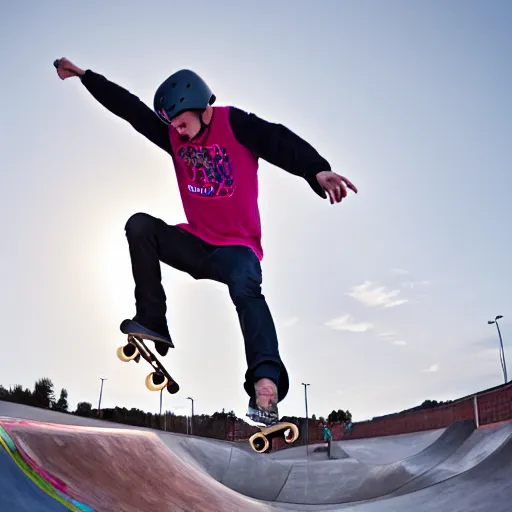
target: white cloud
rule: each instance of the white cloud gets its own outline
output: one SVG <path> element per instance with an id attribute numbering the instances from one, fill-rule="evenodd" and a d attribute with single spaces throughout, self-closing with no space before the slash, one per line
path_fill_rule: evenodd
<path id="1" fill-rule="evenodd" d="M 382 332 L 378 334 L 378 336 L 396 345 L 401 345 L 399 346 L 407 345 L 407 342 L 399 339 L 397 340 L 395 339 L 396 335 L 396 333 L 392 332 Z"/>
<path id="2" fill-rule="evenodd" d="M 290 327 L 294 325 L 299 321 L 298 317 L 292 317 L 283 321 L 283 325 L 286 327 Z"/>
<path id="3" fill-rule="evenodd" d="M 439 365 L 437 364 L 433 364 L 428 368 L 422 371 L 425 371 L 423 372 L 433 373 L 437 372 L 439 369 Z"/>
<path id="4" fill-rule="evenodd" d="M 419 287 L 426 287 L 430 286 L 430 281 L 426 280 L 422 280 L 418 281 L 406 281 L 401 283 L 402 286 L 406 288 L 411 288 L 411 289 Z"/>
<path id="5" fill-rule="evenodd" d="M 393 273 L 401 275 L 405 275 L 409 273 L 407 270 L 398 268 L 395 268 L 391 270 Z"/>
<path id="6" fill-rule="evenodd" d="M 400 294 L 400 290 L 386 290 L 386 287 L 375 285 L 369 281 L 365 281 L 363 284 L 352 287 L 352 291 L 347 294 L 351 297 L 367 306 L 381 306 L 385 308 L 395 307 L 407 303 L 409 299 L 397 299 L 396 297 Z"/>
<path id="7" fill-rule="evenodd" d="M 366 322 L 355 322 L 352 316 L 348 314 L 333 319 L 325 323 L 326 326 L 336 330 L 348 331 L 353 332 L 365 332 L 373 328 L 373 324 Z"/>
<path id="8" fill-rule="evenodd" d="M 384 333 L 379 333 L 378 336 L 387 339 L 392 339 L 395 337 L 396 333 L 392 332 L 382 332 Z"/>

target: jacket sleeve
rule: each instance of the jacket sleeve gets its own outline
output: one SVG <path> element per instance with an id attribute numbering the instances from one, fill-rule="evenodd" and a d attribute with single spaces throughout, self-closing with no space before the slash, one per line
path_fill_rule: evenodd
<path id="1" fill-rule="evenodd" d="M 315 192 L 322 198 L 326 198 L 326 194 L 317 181 L 316 176 L 319 172 L 331 170 L 329 163 L 307 142 L 281 124 L 277 124 L 266 121 L 253 114 L 247 113 L 235 107 L 230 108 L 230 123 L 234 134 L 237 140 L 255 154 L 270 163 L 294 175 L 304 178 Z"/>
<path id="2" fill-rule="evenodd" d="M 110 81 L 104 76 L 87 69 L 81 79 L 82 83 L 95 99 L 109 111 L 128 122 L 134 129 L 156 145 L 168 153 L 172 155 L 172 150 L 169 138 L 167 125 L 157 116 L 155 112 L 142 102 L 139 98 L 122 87 Z"/>

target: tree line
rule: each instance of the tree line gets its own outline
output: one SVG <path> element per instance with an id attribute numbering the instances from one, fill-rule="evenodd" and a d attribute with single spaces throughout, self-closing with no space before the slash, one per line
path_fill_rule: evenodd
<path id="1" fill-rule="evenodd" d="M 128 409 L 124 407 L 104 408 L 99 411 L 89 402 L 79 402 L 74 412 L 69 410 L 67 389 L 62 388 L 57 399 L 52 380 L 47 377 L 43 377 L 35 382 L 33 390 L 18 384 L 8 389 L 0 384 L 0 400 L 48 409 L 58 412 L 71 414 L 83 417 L 94 418 L 137 427 L 144 427 L 176 433 L 188 434 L 192 433 L 198 436 L 223 440 L 234 441 L 245 440 L 259 429 L 248 424 L 244 419 L 238 418 L 232 410 L 228 412 L 224 410 L 208 415 L 196 415 L 192 418 L 185 416 L 179 416 L 169 411 L 161 415 L 144 411 L 137 408 Z M 349 410 L 333 410 L 326 418 L 322 416 L 318 417 L 314 414 L 308 419 L 309 434 L 310 440 L 317 438 L 321 440 L 321 433 L 325 424 L 332 426 L 338 423 L 344 424 L 353 423 L 352 415 Z M 409 411 L 434 408 L 450 402 L 440 402 L 433 400 L 425 400 L 422 404 L 407 410 L 374 418 L 368 421 L 389 417 L 397 416 Z M 282 416 L 280 421 L 295 423 L 302 432 L 306 425 L 305 417 L 289 416 Z"/>
<path id="2" fill-rule="evenodd" d="M 45 377 L 36 381 L 33 390 L 27 388 L 23 389 L 21 385 L 16 385 L 8 390 L 0 384 L 0 400 L 9 401 L 27 405 L 50 409 L 61 412 L 68 412 L 68 393 L 66 389 L 62 389 L 58 401 L 55 397 L 53 381 Z"/>
<path id="3" fill-rule="evenodd" d="M 191 432 L 195 435 L 225 440 L 234 440 L 245 439 L 254 433 L 257 429 L 236 416 L 233 411 L 225 412 L 216 412 L 211 415 L 195 415 L 192 420 L 184 416 L 178 416 L 168 410 L 162 415 L 142 411 L 136 408 L 128 409 L 124 407 L 104 408 L 99 411 L 88 402 L 79 402 L 74 411 L 69 411 L 68 394 L 66 389 L 61 389 L 58 400 L 56 396 L 53 381 L 47 377 L 43 377 L 35 382 L 33 389 L 25 388 L 19 384 L 7 389 L 0 384 L 0 400 L 38 407 L 89 418 L 100 418 L 104 420 L 139 427 L 145 427 L 186 434 Z M 322 425 L 326 421 L 330 423 L 341 422 L 352 422 L 351 412 L 340 410 L 330 412 L 326 420 L 322 415 L 318 419 L 314 413 L 308 421 L 311 427 Z M 291 416 L 287 416 L 280 419 L 302 426 L 306 418 Z"/>

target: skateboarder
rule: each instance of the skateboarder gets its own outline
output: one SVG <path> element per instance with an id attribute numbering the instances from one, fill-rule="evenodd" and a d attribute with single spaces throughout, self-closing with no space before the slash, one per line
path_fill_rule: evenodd
<path id="1" fill-rule="evenodd" d="M 323 441 L 328 441 L 328 442 L 332 441 L 332 433 L 327 424 L 328 423 L 324 423 L 323 426 L 323 435 L 322 437 Z"/>
<path id="2" fill-rule="evenodd" d="M 286 395 L 289 387 L 288 374 L 279 354 L 277 335 L 271 314 L 261 290 L 262 278 L 260 262 L 263 256 L 259 210 L 257 202 L 258 192 L 257 174 L 259 158 L 304 179 L 316 194 L 323 198 L 329 197 L 331 204 L 338 203 L 347 196 L 347 187 L 357 193 L 356 187 L 345 178 L 331 171 L 329 164 L 311 145 L 282 125 L 271 123 L 234 107 L 213 107 L 216 97 L 202 78 L 190 70 L 176 71 L 155 90 L 154 111 L 127 90 L 90 69 L 83 70 L 64 57 L 54 62 L 60 78 L 78 77 L 92 96 L 109 111 L 131 124 L 133 128 L 171 156 L 174 165 L 187 223 L 171 225 L 146 213 L 136 213 L 128 219 L 125 227 L 135 285 L 136 315 L 128 321 L 131 332 L 154 339 L 156 349 L 163 357 L 170 346 L 157 340 L 172 342 L 166 319 L 166 297 L 161 281 L 160 261 L 187 273 L 195 279 L 210 279 L 226 284 L 238 315 L 244 340 L 247 365 L 244 387 L 250 398 L 247 416 L 256 422 L 271 426 L 279 421 L 277 405 Z"/>

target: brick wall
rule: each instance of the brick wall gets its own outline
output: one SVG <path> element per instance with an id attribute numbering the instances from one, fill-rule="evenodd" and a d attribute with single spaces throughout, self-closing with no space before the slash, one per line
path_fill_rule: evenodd
<path id="1" fill-rule="evenodd" d="M 447 427 L 453 422 L 466 419 L 475 419 L 475 395 L 477 405 L 479 425 L 484 425 L 501 421 L 512 420 L 512 382 L 507 384 L 484 390 L 472 395 L 458 399 L 448 404 L 444 404 L 434 408 L 403 412 L 363 422 L 353 422 L 352 433 L 346 438 L 362 438 L 402 434 Z M 309 426 L 309 444 L 322 443 L 323 427 L 310 421 Z M 345 438 L 344 426 L 338 423 L 329 424 L 334 440 L 341 440 Z M 289 447 L 282 439 L 275 439 L 273 445 L 273 451 Z M 304 440 L 299 439 L 293 446 L 304 444 Z M 301 425 L 301 436 L 305 434 L 304 425 Z"/>
<path id="2" fill-rule="evenodd" d="M 480 392 L 477 397 L 479 421 L 481 425 L 493 423 L 512 419 L 512 382 L 492 389 Z"/>

